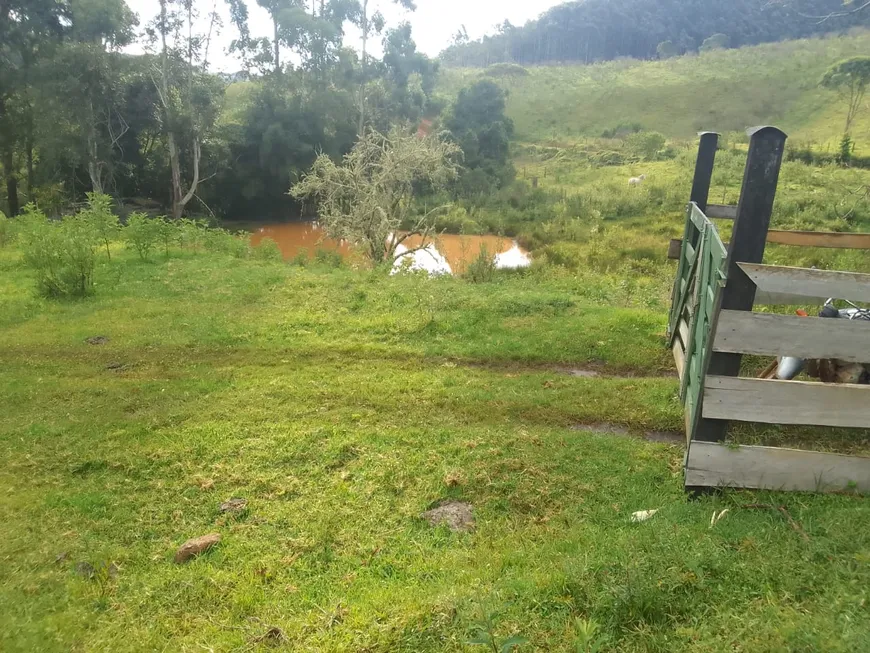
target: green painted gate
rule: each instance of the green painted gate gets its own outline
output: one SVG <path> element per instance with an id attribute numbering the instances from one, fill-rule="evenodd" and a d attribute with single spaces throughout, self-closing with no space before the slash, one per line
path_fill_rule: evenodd
<path id="1" fill-rule="evenodd" d="M 671 347 L 681 349 L 683 360 L 680 389 L 680 398 L 686 412 L 687 439 L 691 440 L 698 422 L 698 410 L 703 391 L 704 376 L 711 349 L 711 333 L 714 316 L 718 309 L 721 292 L 727 277 L 727 252 L 715 226 L 694 202 L 688 205 L 684 237 L 673 291 L 668 333 Z M 697 238 L 691 238 L 697 232 Z"/>

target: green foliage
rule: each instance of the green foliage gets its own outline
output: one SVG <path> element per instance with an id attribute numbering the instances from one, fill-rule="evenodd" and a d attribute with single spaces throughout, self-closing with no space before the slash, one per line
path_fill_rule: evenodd
<path id="1" fill-rule="evenodd" d="M 672 41 L 668 40 L 662 42 L 657 45 L 656 50 L 659 59 L 669 59 L 679 55 L 679 51 L 676 45 Z"/>
<path id="2" fill-rule="evenodd" d="M 433 192 L 443 190 L 455 177 L 459 150 L 456 145 L 432 136 L 419 138 L 395 129 L 385 135 L 372 131 L 365 133 L 339 166 L 325 155 L 320 155 L 309 173 L 290 192 L 299 199 L 308 199 L 317 203 L 319 221 L 329 238 L 357 243 L 363 254 L 374 264 L 392 263 L 401 242 L 410 235 L 418 235 L 425 239 L 433 234 L 436 210 L 415 216 L 413 202 L 415 188 L 423 187 Z M 412 225 L 404 234 L 398 235 L 408 224 Z"/>
<path id="3" fill-rule="evenodd" d="M 276 262 L 283 261 L 283 254 L 277 242 L 273 238 L 263 238 L 257 246 L 253 248 L 254 257 L 260 260 Z"/>
<path id="4" fill-rule="evenodd" d="M 849 133 L 855 119 L 863 108 L 864 98 L 870 82 L 870 56 L 857 56 L 838 62 L 830 67 L 823 76 L 820 83 L 822 87 L 838 91 L 847 105 L 847 114 L 845 126 L 845 134 Z"/>
<path id="5" fill-rule="evenodd" d="M 507 184 L 513 179 L 514 171 L 510 161 L 510 140 L 513 133 L 513 122 L 505 114 L 505 93 L 496 83 L 482 79 L 470 87 L 462 89 L 444 122 L 445 126 L 462 149 L 464 156 L 464 164 L 459 183 L 460 193 L 467 197 L 482 196 Z"/>
<path id="6" fill-rule="evenodd" d="M 94 268 L 96 263 L 96 248 L 99 243 L 99 235 L 87 218 L 82 214 L 66 217 L 61 220 L 50 220 L 32 204 L 27 204 L 20 218 L 20 240 L 25 262 L 35 274 L 38 292 L 45 297 L 82 297 L 92 293 Z"/>
<path id="7" fill-rule="evenodd" d="M 577 636 L 575 644 L 575 649 L 576 653 L 602 653 L 605 651 L 604 646 L 608 644 L 609 637 L 603 632 L 601 627 L 598 623 L 591 619 L 585 619 L 579 618 L 575 620 L 575 629 Z"/>
<path id="8" fill-rule="evenodd" d="M 854 144 L 851 137 L 848 133 L 845 133 L 840 142 L 838 153 L 838 162 L 844 165 L 849 165 L 852 159 Z"/>
<path id="9" fill-rule="evenodd" d="M 666 141 L 665 136 L 659 132 L 645 131 L 640 131 L 630 135 L 625 139 L 626 147 L 629 151 L 638 157 L 645 160 L 655 160 L 660 150 L 664 148 Z"/>
<path id="10" fill-rule="evenodd" d="M 4 247 L 14 241 L 15 235 L 14 226 L 11 220 L 0 210 L 0 247 Z"/>
<path id="11" fill-rule="evenodd" d="M 491 77 L 505 79 L 527 77 L 530 73 L 525 67 L 511 62 L 501 62 L 490 65 L 484 70 L 484 74 Z"/>
<path id="12" fill-rule="evenodd" d="M 519 635 L 514 635 L 502 640 L 496 635 L 495 615 L 484 612 L 480 620 L 474 623 L 472 627 L 473 634 L 468 643 L 472 645 L 484 646 L 493 653 L 510 653 L 522 645 L 528 643 L 528 639 Z"/>
<path id="13" fill-rule="evenodd" d="M 663 59 L 694 50 L 705 39 L 719 45 L 723 38 L 736 46 L 740 46 L 800 38 L 823 32 L 842 32 L 853 26 L 867 26 L 867 11 L 843 11 L 843 0 L 786 0 L 779 2 L 764 0 L 694 0 L 690 2 L 676 0 L 585 0 L 556 5 L 534 20 L 516 28 L 512 26 L 476 41 L 461 40 L 441 53 L 442 59 L 450 65 L 484 67 L 496 62 L 513 62 L 523 65 L 558 62 L 577 62 L 586 64 L 628 57 L 647 60 L 657 55 Z M 828 16 L 823 20 L 814 20 L 808 16 Z"/>
<path id="14" fill-rule="evenodd" d="M 139 257 L 143 261 L 149 260 L 153 252 L 159 245 L 164 233 L 165 218 L 153 218 L 142 212 L 134 212 L 129 215 L 126 222 L 126 226 L 123 230 L 123 234 L 128 246 L 136 251 Z"/>
<path id="15" fill-rule="evenodd" d="M 490 253 L 486 245 L 482 243 L 475 258 L 469 263 L 463 276 L 473 283 L 483 283 L 492 281 L 496 272 L 496 268 L 494 255 Z"/>
<path id="16" fill-rule="evenodd" d="M 111 210 L 112 199 L 108 195 L 90 192 L 87 196 L 87 207 L 80 213 L 81 217 L 89 223 L 100 242 L 105 248 L 107 258 L 111 261 L 110 243 L 118 238 L 121 228 L 118 218 Z"/>
<path id="17" fill-rule="evenodd" d="M 701 52 L 706 52 L 720 49 L 724 49 L 728 47 L 730 42 L 730 38 L 727 34 L 717 33 L 705 39 L 704 40 L 700 48 L 699 48 Z"/>
<path id="18" fill-rule="evenodd" d="M 315 249 L 313 260 L 314 264 L 334 269 L 343 266 L 343 259 L 341 253 L 336 251 L 325 249 L 319 247 Z"/>

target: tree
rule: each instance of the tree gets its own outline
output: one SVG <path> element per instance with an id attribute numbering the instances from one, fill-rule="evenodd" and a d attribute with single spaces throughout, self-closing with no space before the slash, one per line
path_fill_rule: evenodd
<path id="1" fill-rule="evenodd" d="M 514 171 L 510 161 L 510 139 L 513 134 L 513 122 L 505 115 L 506 99 L 504 91 L 495 83 L 489 80 L 482 80 L 469 87 L 461 90 L 444 123 L 464 152 L 464 168 L 461 180 L 462 192 L 471 195 L 484 193 L 508 183 L 513 177 Z"/>
<path id="2" fill-rule="evenodd" d="M 705 39 L 700 48 L 700 52 L 705 52 L 718 49 L 724 49 L 728 47 L 730 40 L 729 36 L 721 33 L 717 33 Z"/>
<path id="3" fill-rule="evenodd" d="M 847 111 L 844 134 L 849 135 L 854 121 L 863 106 L 864 99 L 870 80 L 870 56 L 860 56 L 841 61 L 831 66 L 822 78 L 820 83 L 822 87 L 838 91 L 847 104 Z"/>
<path id="4" fill-rule="evenodd" d="M 76 159 L 85 163 L 93 192 L 102 194 L 112 174 L 115 158 L 119 151 L 119 143 L 129 127 L 122 112 L 122 57 L 116 50 L 133 40 L 133 28 L 137 23 L 136 16 L 122 0 L 75 0 L 71 4 L 71 25 L 66 43 L 59 47 L 54 57 L 45 62 L 43 75 L 44 85 L 42 106 L 52 107 L 46 118 L 52 122 L 43 130 L 48 134 L 55 132 L 59 121 L 70 126 Z"/>
<path id="5" fill-rule="evenodd" d="M 203 51 L 207 52 L 208 40 L 192 32 L 196 16 L 192 0 L 179 0 L 178 8 L 170 9 L 171 0 L 159 0 L 160 12 L 152 33 L 160 42 L 159 63 L 153 67 L 152 76 L 159 100 L 159 113 L 166 142 L 171 173 L 171 210 L 173 219 L 180 219 L 187 204 L 194 198 L 201 180 L 202 142 L 204 134 L 217 118 L 214 96 L 218 93 L 214 79 L 207 76 L 200 66 L 200 57 Z M 182 179 L 182 147 L 186 148 L 192 169 L 190 182 L 185 184 Z M 168 39 L 171 35 L 177 38 L 176 47 L 170 48 Z M 187 31 L 185 36 L 182 31 L 185 26 Z"/>
<path id="6" fill-rule="evenodd" d="M 32 194 L 33 178 L 34 118 L 32 102 L 32 75 L 39 58 L 49 53 L 53 44 L 59 40 L 69 19 L 69 4 L 61 0 L 3 0 L 0 4 L 0 158 L 6 183 L 8 213 L 14 216 L 19 212 L 18 177 L 20 161 L 16 160 L 22 148 L 26 158 L 28 193 Z"/>
<path id="7" fill-rule="evenodd" d="M 291 189 L 291 194 L 298 199 L 309 199 L 317 202 L 319 221 L 329 237 L 358 244 L 373 264 L 392 263 L 407 251 L 397 255 L 397 248 L 411 236 L 420 236 L 420 245 L 412 250 L 423 249 L 430 243 L 435 229 L 434 219 L 438 208 L 420 216 L 414 216 L 413 199 L 415 186 L 424 185 L 434 190 L 444 189 L 457 173 L 456 159 L 460 151 L 456 145 L 433 136 L 419 138 L 394 129 L 386 135 L 373 131 L 366 132 L 339 166 L 326 155 L 320 155 L 307 175 Z"/>
<path id="8" fill-rule="evenodd" d="M 672 41 L 669 40 L 659 43 L 656 49 L 657 54 L 660 59 L 668 59 L 679 55 L 679 51 Z"/>
<path id="9" fill-rule="evenodd" d="M 361 31 L 362 37 L 361 62 L 361 78 L 358 102 L 358 134 L 361 138 L 364 134 L 366 120 L 366 92 L 368 80 L 368 40 L 373 36 L 382 32 L 385 26 L 385 19 L 379 10 L 370 15 L 370 0 L 360 0 L 355 16 L 355 22 Z M 410 11 L 416 11 L 416 6 L 414 0 L 391 0 L 396 4 Z"/>

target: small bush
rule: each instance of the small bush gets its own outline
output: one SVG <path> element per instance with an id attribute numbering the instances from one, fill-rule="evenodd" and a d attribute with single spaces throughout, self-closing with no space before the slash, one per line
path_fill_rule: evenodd
<path id="1" fill-rule="evenodd" d="M 117 217 L 111 210 L 111 197 L 105 194 L 93 193 L 87 193 L 87 207 L 80 214 L 92 227 L 100 243 L 105 247 L 107 258 L 111 261 L 110 243 L 118 237 L 121 228 Z"/>
<path id="2" fill-rule="evenodd" d="M 338 268 L 342 266 L 343 260 L 341 253 L 337 251 L 320 248 L 316 248 L 314 256 L 314 263 L 320 265 L 332 268 Z"/>
<path id="3" fill-rule="evenodd" d="M 40 294 L 50 297 L 79 297 L 91 294 L 93 283 L 93 275 L 99 236 L 85 215 L 70 216 L 58 221 L 51 221 L 32 204 L 28 204 L 20 218 L 22 247 L 25 263 L 36 272 L 37 287 Z"/>
<path id="4" fill-rule="evenodd" d="M 481 283 L 493 281 L 496 271 L 496 266 L 494 257 L 489 251 L 486 245 L 482 244 L 475 259 L 468 264 L 464 277 L 473 283 Z"/>
<path id="5" fill-rule="evenodd" d="M 0 210 L 0 247 L 3 247 L 13 241 L 15 234 L 12 221 Z"/>
<path id="6" fill-rule="evenodd" d="M 146 214 L 139 212 L 134 212 L 127 218 L 127 225 L 124 231 L 124 236 L 129 246 L 137 252 L 141 260 L 145 261 L 149 260 L 152 253 L 161 241 L 163 226 L 163 218 L 149 218 Z"/>
<path id="7" fill-rule="evenodd" d="M 293 265 L 300 267 L 306 267 L 309 263 L 309 250 L 302 246 L 292 258 L 290 262 L 292 266 Z"/>
<path id="8" fill-rule="evenodd" d="M 260 260 L 267 261 L 279 262 L 283 261 L 283 254 L 277 242 L 273 239 L 268 237 L 262 239 L 258 246 L 253 249 L 254 257 Z"/>
<path id="9" fill-rule="evenodd" d="M 657 158 L 658 152 L 664 148 L 666 141 L 665 136 L 658 132 L 652 131 L 643 131 L 630 135 L 626 140 L 626 148 L 633 154 L 647 160 L 653 160 Z"/>

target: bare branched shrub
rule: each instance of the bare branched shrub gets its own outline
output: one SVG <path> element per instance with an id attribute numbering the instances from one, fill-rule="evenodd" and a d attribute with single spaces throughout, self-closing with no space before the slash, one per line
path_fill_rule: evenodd
<path id="1" fill-rule="evenodd" d="M 403 134 L 400 130 L 396 129 L 385 135 L 373 131 L 365 135 L 339 165 L 325 155 L 320 155 L 307 175 L 290 190 L 294 197 L 317 201 L 320 224 L 330 238 L 354 242 L 374 264 L 391 263 L 407 251 L 397 255 L 397 249 L 409 236 L 419 236 L 418 246 L 409 251 L 423 249 L 430 243 L 435 231 L 435 217 L 443 207 L 436 208 L 423 215 L 415 215 L 412 204 L 415 188 L 424 187 L 434 191 L 444 189 L 457 175 L 458 146 L 434 136 L 420 137 Z"/>

